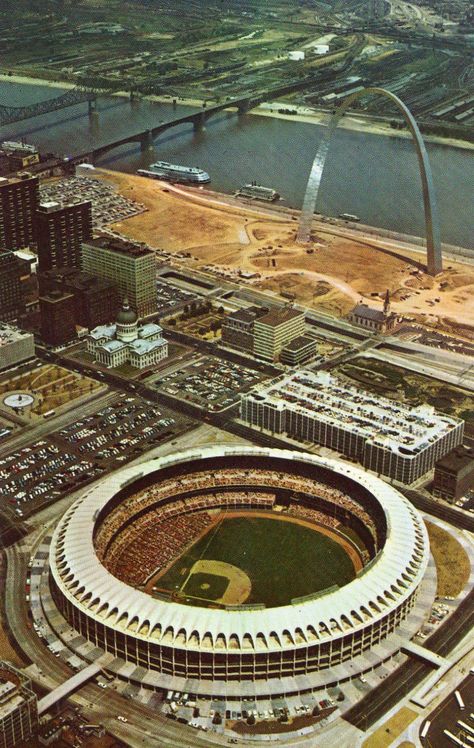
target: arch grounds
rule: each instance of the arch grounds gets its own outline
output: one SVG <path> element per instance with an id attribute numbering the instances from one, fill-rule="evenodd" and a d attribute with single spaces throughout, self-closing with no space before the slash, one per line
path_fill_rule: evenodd
<path id="1" fill-rule="evenodd" d="M 333 135 L 342 117 L 353 102 L 366 95 L 376 95 L 385 97 L 395 104 L 403 116 L 411 134 L 416 152 L 422 187 L 424 210 L 427 253 L 427 273 L 434 276 L 442 272 L 442 255 L 440 225 L 431 167 L 427 151 L 422 136 L 415 119 L 411 112 L 401 99 L 388 90 L 378 87 L 368 87 L 357 91 L 346 97 L 341 105 L 336 109 L 324 134 L 314 160 L 306 188 L 297 236 L 297 240 L 301 243 L 306 243 L 310 241 L 312 220 L 316 207 L 319 190 L 327 155 Z"/>
<path id="2" fill-rule="evenodd" d="M 189 451 L 157 459 L 118 472 L 93 487 L 69 508 L 56 528 L 49 551 L 49 589 L 56 611 L 88 642 L 145 673 L 141 683 L 191 692 L 207 697 L 287 694 L 316 689 L 323 684 L 345 681 L 397 653 L 406 637 L 414 634 L 420 622 L 420 610 L 432 604 L 432 573 L 427 532 L 417 510 L 394 489 L 375 477 L 344 462 L 298 452 L 238 446 L 222 446 Z M 313 524 L 316 534 L 325 528 L 358 558 L 351 581 L 296 598 L 290 596 L 286 605 L 274 606 L 255 601 L 251 604 L 229 602 L 220 598 L 201 601 L 181 590 L 152 590 L 147 583 L 156 577 L 157 568 L 169 569 L 184 549 L 173 547 L 165 558 L 160 556 L 167 547 L 163 539 L 173 537 L 168 528 L 193 521 L 192 541 L 214 530 L 201 525 L 205 516 L 263 516 Z M 201 556 L 198 572 L 204 575 L 206 591 L 213 584 L 205 576 L 212 561 Z"/>

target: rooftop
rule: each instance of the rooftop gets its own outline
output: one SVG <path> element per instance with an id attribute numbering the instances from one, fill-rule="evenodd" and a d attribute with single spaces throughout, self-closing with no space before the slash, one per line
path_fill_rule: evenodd
<path id="1" fill-rule="evenodd" d="M 298 351 L 305 348 L 309 345 L 313 345 L 316 346 L 316 341 L 315 339 L 305 335 L 302 335 L 295 338 L 286 345 L 285 346 L 284 350 L 291 351 Z"/>
<path id="2" fill-rule="evenodd" d="M 305 315 L 303 311 L 290 307 L 279 310 L 272 310 L 258 319 L 258 323 L 272 327 L 276 327 L 288 321 Z"/>
<path id="3" fill-rule="evenodd" d="M 474 449 L 461 445 L 443 457 L 436 463 L 436 467 L 452 471 L 457 473 L 467 471 L 472 468 L 474 468 Z"/>
<path id="4" fill-rule="evenodd" d="M 27 337 L 31 337 L 32 333 L 25 332 L 11 325 L 4 323 L 0 323 L 0 347 L 7 345 Z"/>
<path id="5" fill-rule="evenodd" d="M 106 237 L 99 237 L 85 242 L 85 246 L 90 246 L 135 257 L 139 257 L 149 255 L 153 256 L 153 252 L 145 245 L 119 239 Z"/>
<path id="6" fill-rule="evenodd" d="M 413 407 L 379 396 L 350 385 L 323 371 L 316 373 L 306 370 L 300 370 L 272 383 L 258 386 L 246 396 L 264 401 L 279 410 L 287 409 L 350 431 L 363 437 L 374 445 L 409 456 L 427 447 L 460 423 L 459 419 L 435 412 L 432 406 L 424 405 Z"/>
<path id="7" fill-rule="evenodd" d="M 366 304 L 360 303 L 352 310 L 351 314 L 359 316 L 371 320 L 383 322 L 385 319 L 385 315 L 383 311 L 370 307 Z"/>

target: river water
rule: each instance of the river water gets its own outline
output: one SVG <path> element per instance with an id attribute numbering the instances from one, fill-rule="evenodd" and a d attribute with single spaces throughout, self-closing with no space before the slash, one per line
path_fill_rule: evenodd
<path id="1" fill-rule="evenodd" d="M 139 143 L 131 143 L 108 154 L 97 164 L 112 169 L 133 172 L 157 159 L 201 167 L 210 173 L 213 190 L 231 193 L 244 183 L 254 180 L 279 191 L 289 206 L 300 208 L 312 160 L 321 137 L 322 126 L 248 114 L 239 118 L 235 114 L 221 113 L 208 122 L 204 132 L 195 135 L 190 124 L 169 130 L 158 138 L 153 151 L 141 153 Z M 328 156 L 317 210 L 329 216 L 344 212 L 358 215 L 363 223 L 421 236 L 424 230 L 422 195 L 416 157 L 412 143 L 408 139 L 338 130 Z M 143 101 L 132 104 L 126 99 L 103 97 L 98 102 L 98 121 L 89 120 L 86 103 L 0 128 L 0 139 L 16 139 L 23 137 L 42 148 L 66 155 L 73 155 L 169 120 L 193 108 Z M 439 208 L 443 242 L 474 249 L 474 152 L 430 143 L 428 149 L 432 167 Z M 21 106 L 56 96 L 62 91 L 55 88 L 0 82 L 0 104 Z"/>

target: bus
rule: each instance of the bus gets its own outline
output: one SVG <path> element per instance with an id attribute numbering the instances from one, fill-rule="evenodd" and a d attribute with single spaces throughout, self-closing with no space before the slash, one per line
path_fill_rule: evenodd
<path id="1" fill-rule="evenodd" d="M 469 748 L 466 743 L 465 744 L 462 740 L 446 729 L 442 732 L 451 740 L 451 742 L 462 748 Z"/>
<path id="2" fill-rule="evenodd" d="M 459 690 L 455 690 L 454 694 L 460 710 L 464 710 L 465 709 L 465 705 Z"/>
<path id="3" fill-rule="evenodd" d="M 51 417 L 55 415 L 55 410 L 53 409 L 46 411 L 43 415 L 44 418 L 46 419 Z"/>
<path id="4" fill-rule="evenodd" d="M 457 724 L 461 727 L 463 731 L 467 733 L 471 736 L 471 740 L 468 741 L 471 742 L 472 738 L 473 736 L 474 738 L 474 729 L 464 722 L 460 720 L 458 720 Z"/>
<path id="5" fill-rule="evenodd" d="M 429 730 L 431 725 L 431 721 L 427 720 L 424 725 L 422 730 L 420 734 L 420 738 L 425 738 Z"/>

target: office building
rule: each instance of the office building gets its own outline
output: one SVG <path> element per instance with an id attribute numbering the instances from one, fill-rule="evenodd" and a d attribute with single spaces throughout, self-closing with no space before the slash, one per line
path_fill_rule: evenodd
<path id="1" fill-rule="evenodd" d="M 21 285 L 22 269 L 22 264 L 12 251 L 0 251 L 0 321 L 12 321 L 17 319 L 25 312 L 25 307 Z"/>
<path id="2" fill-rule="evenodd" d="M 0 323 L 0 371 L 10 368 L 29 360 L 35 357 L 34 337 L 33 334 L 26 332 L 8 324 Z"/>
<path id="3" fill-rule="evenodd" d="M 92 210 L 90 200 L 81 203 L 63 206 L 55 202 L 46 202 L 39 205 L 35 218 L 39 266 L 40 272 L 62 267 L 81 268 L 81 243 L 92 239 Z"/>
<path id="4" fill-rule="evenodd" d="M 54 290 L 47 294 L 39 297 L 41 322 L 41 335 L 43 340 L 49 345 L 55 346 L 62 345 L 75 339 L 76 337 L 76 329 L 74 317 L 74 296 L 67 292 L 62 292 L 58 290 Z"/>
<path id="5" fill-rule="evenodd" d="M 28 745 L 30 740 L 32 741 L 38 730 L 37 696 L 32 689 L 31 680 L 8 662 L 0 661 L 0 748 L 13 748 L 19 744 Z"/>
<path id="6" fill-rule="evenodd" d="M 457 500 L 466 495 L 469 490 L 474 490 L 474 449 L 463 446 L 459 446 L 438 461 L 435 466 L 433 486 L 432 492 L 434 496 L 445 499 L 453 503 Z"/>
<path id="7" fill-rule="evenodd" d="M 40 294 L 46 294 L 53 290 L 71 293 L 74 297 L 74 312 L 75 324 L 91 330 L 97 326 L 111 322 L 115 317 L 120 307 L 119 296 L 116 286 L 108 280 L 91 275 L 75 268 L 64 267 L 40 273 L 38 278 Z"/>
<path id="8" fill-rule="evenodd" d="M 281 350 L 280 359 L 281 362 L 289 366 L 295 366 L 303 364 L 316 356 L 317 348 L 317 340 L 306 335 L 302 335 L 295 338 Z"/>
<path id="9" fill-rule="evenodd" d="M 305 330 L 305 318 L 304 313 L 292 307 L 286 307 L 280 310 L 273 310 L 255 320 L 254 325 L 254 353 L 256 356 L 269 361 L 277 361 L 280 355 L 282 348 L 289 344 L 293 339 L 304 334 Z"/>
<path id="10" fill-rule="evenodd" d="M 39 182 L 38 177 L 34 177 L 27 173 L 23 173 L 11 178 L 0 177 L 0 247 L 9 250 L 14 250 L 27 247 L 35 242 L 35 229 L 34 218 L 39 202 Z"/>
<path id="11" fill-rule="evenodd" d="M 249 352 L 253 352 L 254 342 L 254 324 L 256 319 L 268 313 L 268 309 L 254 306 L 248 308 L 240 309 L 227 315 L 223 321 L 221 341 L 223 345 L 240 350 Z"/>
<path id="12" fill-rule="evenodd" d="M 130 363 L 133 367 L 141 369 L 157 364 L 168 356 L 168 343 L 162 336 L 162 328 L 158 325 L 150 323 L 139 325 L 138 318 L 125 299 L 122 308 L 117 316 L 115 324 L 99 326 L 91 331 L 87 339 L 87 351 L 92 353 L 98 362 L 110 368 L 114 368 L 125 363 Z"/>
<path id="13" fill-rule="evenodd" d="M 292 438 L 322 445 L 358 461 L 366 468 L 404 483 L 411 483 L 432 469 L 437 461 L 463 441 L 464 420 L 436 413 L 430 405 L 414 407 L 381 397 L 345 383 L 325 371 L 316 373 L 306 370 L 284 376 L 279 382 L 259 386 L 241 397 L 241 418 L 248 424 L 279 434 L 286 434 Z"/>
<path id="14" fill-rule="evenodd" d="M 127 297 L 131 306 L 140 318 L 154 314 L 157 310 L 156 271 L 155 257 L 152 251 L 144 245 L 114 238 L 101 237 L 82 244 L 82 269 L 91 274 L 110 281 L 116 286 L 122 298 Z"/>

